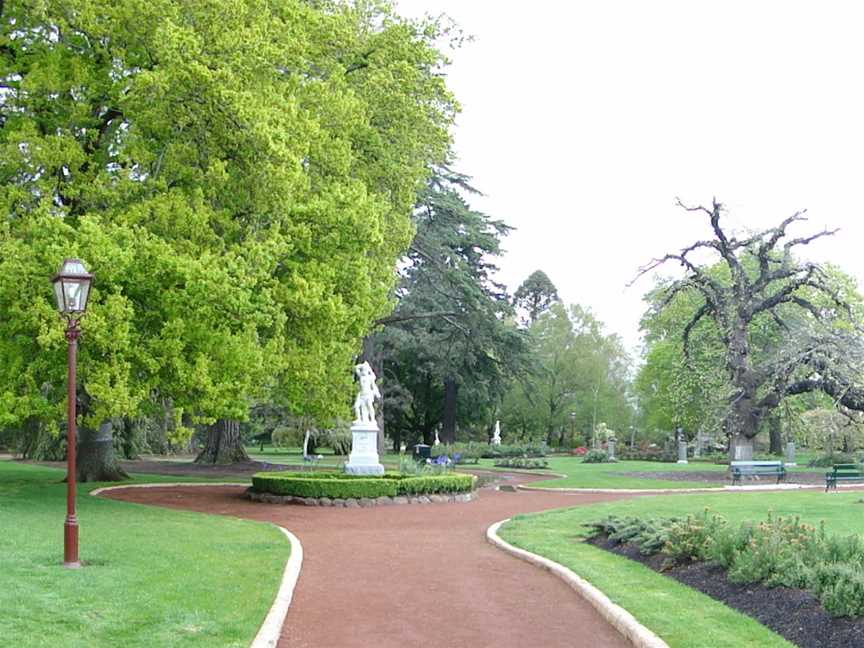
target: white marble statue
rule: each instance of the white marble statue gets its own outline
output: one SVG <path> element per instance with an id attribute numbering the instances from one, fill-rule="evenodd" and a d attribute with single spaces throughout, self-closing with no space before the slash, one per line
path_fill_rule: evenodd
<path id="1" fill-rule="evenodd" d="M 494 430 L 493 436 L 491 442 L 494 445 L 500 445 L 502 440 L 501 441 L 500 421 L 496 420 Z"/>
<path id="2" fill-rule="evenodd" d="M 359 391 L 354 403 L 355 417 L 355 423 L 375 423 L 374 399 L 380 399 L 381 395 L 376 383 L 376 376 L 369 363 L 364 361 L 363 363 L 355 366 L 355 373 L 358 378 L 359 386 Z"/>
<path id="3" fill-rule="evenodd" d="M 434 446 L 436 446 L 440 445 L 440 442 L 438 430 L 436 430 L 435 433 Z"/>

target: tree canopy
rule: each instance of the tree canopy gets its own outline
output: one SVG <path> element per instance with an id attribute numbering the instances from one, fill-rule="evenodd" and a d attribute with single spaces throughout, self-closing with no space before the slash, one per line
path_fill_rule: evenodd
<path id="1" fill-rule="evenodd" d="M 65 256 L 81 256 L 96 275 L 81 351 L 81 398 L 89 424 L 138 411 L 148 403 L 169 399 L 178 422 L 245 418 L 253 398 L 267 393 L 296 413 L 341 414 L 352 356 L 374 320 L 387 314 L 395 264 L 412 239 L 411 208 L 432 164 L 445 159 L 455 104 L 439 71 L 445 60 L 433 44 L 441 31 L 435 22 L 411 23 L 400 19 L 382 2 L 305 2 L 298 0 L 120 0 L 108 4 L 91 0 L 9 0 L 0 6 L 0 210 L 0 309 L 0 424 L 17 424 L 32 417 L 49 422 L 58 420 L 63 396 L 62 327 L 52 306 L 48 278 Z"/>

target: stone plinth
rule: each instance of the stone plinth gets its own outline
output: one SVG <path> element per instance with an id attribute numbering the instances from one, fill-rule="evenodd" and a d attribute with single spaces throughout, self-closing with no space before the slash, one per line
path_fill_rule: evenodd
<path id="1" fill-rule="evenodd" d="M 359 475 L 384 475 L 384 467 L 380 462 L 377 447 L 378 428 L 376 422 L 366 423 L 355 423 L 351 426 L 352 438 L 352 448 L 349 458 L 344 467 L 346 474 Z"/>
<path id="2" fill-rule="evenodd" d="M 679 441 L 678 446 L 678 464 L 688 464 L 687 453 L 687 444 L 683 441 Z"/>
<path id="3" fill-rule="evenodd" d="M 796 459 L 796 447 L 794 442 L 788 442 L 786 445 L 786 457 L 785 466 L 797 466 Z"/>

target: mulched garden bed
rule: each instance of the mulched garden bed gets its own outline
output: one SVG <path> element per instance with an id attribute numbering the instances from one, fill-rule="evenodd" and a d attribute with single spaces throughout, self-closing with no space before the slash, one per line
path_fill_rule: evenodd
<path id="1" fill-rule="evenodd" d="M 614 472 L 623 476 L 661 480 L 676 481 L 699 482 L 715 484 L 732 484 L 726 472 L 692 470 L 694 471 L 642 471 Z M 820 472 L 805 472 L 787 473 L 786 480 L 780 483 L 799 484 L 825 484 L 825 470 Z M 761 479 L 745 479 L 740 485 L 772 485 L 776 483 L 776 478 L 769 477 Z"/>
<path id="2" fill-rule="evenodd" d="M 694 563 L 663 569 L 664 557 L 661 553 L 650 556 L 641 555 L 637 546 L 630 544 L 620 544 L 603 535 L 586 541 L 599 548 L 629 558 L 695 589 L 753 618 L 801 648 L 864 647 L 864 619 L 836 618 L 827 613 L 816 598 L 805 591 L 784 587 L 768 588 L 759 584 L 738 584 L 729 582 L 723 570 L 704 563 Z"/>

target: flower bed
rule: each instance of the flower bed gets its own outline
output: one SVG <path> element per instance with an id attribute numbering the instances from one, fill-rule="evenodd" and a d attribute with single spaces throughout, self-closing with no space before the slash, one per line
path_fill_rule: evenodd
<path id="1" fill-rule="evenodd" d="M 797 517 L 775 517 L 769 513 L 767 520 L 757 523 L 747 522 L 735 527 L 720 515 L 711 515 L 707 509 L 703 513 L 683 518 L 646 519 L 612 516 L 587 526 L 593 529 L 593 537 L 606 537 L 614 544 L 631 544 L 644 556 L 661 556 L 663 568 L 692 563 L 703 563 L 723 571 L 730 582 L 744 584 L 761 584 L 768 588 L 786 587 L 807 591 L 820 601 L 825 611 L 836 617 L 864 617 L 864 578 L 861 574 L 861 566 L 864 562 L 864 542 L 859 535 L 841 536 L 828 535 L 823 525 L 816 527 L 803 522 Z"/>
<path id="2" fill-rule="evenodd" d="M 259 473 L 253 476 L 250 498 L 271 501 L 258 495 L 269 495 L 281 497 L 285 503 L 297 500 L 323 500 L 337 501 L 358 500 L 375 500 L 379 503 L 384 503 L 383 498 L 391 499 L 396 503 L 406 503 L 401 499 L 436 497 L 435 501 L 444 496 L 449 501 L 458 501 L 454 496 L 470 494 L 473 489 L 475 478 L 471 475 L 450 474 L 413 476 L 390 473 L 377 477 L 348 475 L 340 472 L 312 473 L 285 472 L 281 473 Z"/>
<path id="3" fill-rule="evenodd" d="M 548 467 L 548 463 L 546 459 L 528 458 L 515 457 L 513 458 L 508 458 L 496 461 L 494 465 L 497 467 L 525 469 L 544 469 Z"/>

